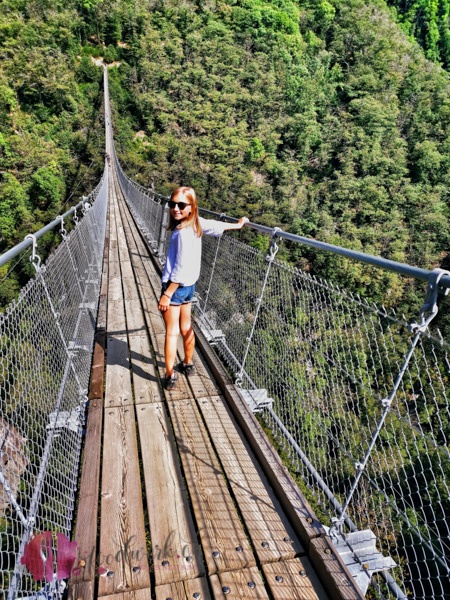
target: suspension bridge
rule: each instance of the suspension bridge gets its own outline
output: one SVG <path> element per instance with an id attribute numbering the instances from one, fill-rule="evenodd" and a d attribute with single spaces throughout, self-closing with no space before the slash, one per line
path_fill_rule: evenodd
<path id="1" fill-rule="evenodd" d="M 218 239 L 205 238 L 203 265 L 195 300 L 196 372 L 168 393 L 160 386 L 164 373 L 164 325 L 157 307 L 160 290 L 160 270 L 168 244 L 166 199 L 128 179 L 116 158 L 112 135 L 107 74 L 105 69 L 106 165 L 101 183 L 81 203 L 1 257 L 2 264 L 27 251 L 37 274 L 1 317 L 0 520 L 2 542 L 0 576 L 4 599 L 29 598 L 181 599 L 200 598 L 272 599 L 449 598 L 449 463 L 448 342 L 432 327 L 441 297 L 450 286 L 450 274 L 439 269 L 432 272 L 353 252 L 252 224 L 255 230 L 270 237 L 270 250 L 266 256 L 228 233 Z M 281 239 L 306 244 L 426 282 L 422 309 L 407 320 L 283 263 L 275 256 Z M 58 226 L 64 240 L 43 266 L 39 258 L 39 237 Z M 75 214 L 76 226 L 68 235 L 64 225 Z"/>

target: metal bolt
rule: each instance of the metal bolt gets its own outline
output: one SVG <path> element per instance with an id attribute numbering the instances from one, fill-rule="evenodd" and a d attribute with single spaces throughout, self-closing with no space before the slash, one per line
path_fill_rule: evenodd
<path id="1" fill-rule="evenodd" d="M 221 557 L 220 556 L 220 552 L 218 551 L 213 551 L 212 555 L 214 559 L 215 558 Z"/>
<path id="2" fill-rule="evenodd" d="M 236 548 L 236 551 L 239 552 L 243 552 L 243 550 L 242 546 L 238 545 Z"/>
<path id="3" fill-rule="evenodd" d="M 280 583 L 283 582 L 283 577 L 281 575 L 277 575 L 275 578 L 276 581 Z"/>
<path id="4" fill-rule="evenodd" d="M 290 536 L 285 536 L 283 539 L 284 542 L 289 542 L 291 541 L 289 537 Z"/>
<path id="5" fill-rule="evenodd" d="M 306 577 L 307 576 L 306 571 L 302 569 L 302 570 L 299 571 L 299 573 L 302 577 Z"/>
<path id="6" fill-rule="evenodd" d="M 307 520 L 307 522 L 311 524 L 313 521 L 314 520 L 310 517 L 308 517 Z"/>
<path id="7" fill-rule="evenodd" d="M 269 543 L 267 541 L 263 541 L 261 544 L 261 545 L 263 548 L 267 548 L 269 547 Z"/>
<path id="8" fill-rule="evenodd" d="M 223 588 L 222 586 L 222 592 L 225 594 L 229 594 L 231 591 L 229 587 L 228 586 L 224 586 Z"/>
<path id="9" fill-rule="evenodd" d="M 195 592 L 193 595 L 193 598 L 196 599 L 196 600 L 201 598 L 201 594 L 199 592 Z"/>
<path id="10" fill-rule="evenodd" d="M 139 572 L 140 572 L 141 569 L 140 566 L 134 566 L 132 569 L 132 571 L 136 573 Z"/>
<path id="11" fill-rule="evenodd" d="M 169 561 L 165 560 L 161 562 L 162 566 L 168 566 L 170 564 Z"/>
<path id="12" fill-rule="evenodd" d="M 114 571 L 108 571 L 107 573 L 107 577 L 111 578 L 114 577 Z"/>
<path id="13" fill-rule="evenodd" d="M 332 553 L 330 548 L 326 548 L 324 552 L 325 552 L 325 554 L 331 555 L 331 553 Z"/>
<path id="14" fill-rule="evenodd" d="M 248 587 L 252 589 L 253 589 L 257 586 L 256 585 L 254 581 L 249 581 L 248 583 Z"/>
<path id="15" fill-rule="evenodd" d="M 193 561 L 193 557 L 191 556 L 187 556 L 186 559 L 186 561 L 190 563 L 191 562 Z"/>
<path id="16" fill-rule="evenodd" d="M 80 560 L 78 564 L 79 567 L 84 567 L 85 565 L 86 564 L 84 560 Z"/>

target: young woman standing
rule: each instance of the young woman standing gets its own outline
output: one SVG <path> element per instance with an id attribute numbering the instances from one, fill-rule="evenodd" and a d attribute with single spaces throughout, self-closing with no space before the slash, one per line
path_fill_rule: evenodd
<path id="1" fill-rule="evenodd" d="M 199 277 L 201 264 L 202 234 L 219 237 L 224 231 L 240 229 L 248 222 L 248 217 L 243 217 L 235 224 L 212 220 L 206 220 L 199 216 L 197 199 L 194 189 L 189 187 L 180 187 L 173 192 L 169 201 L 170 217 L 168 229 L 172 231 L 167 257 L 162 276 L 162 290 L 158 308 L 162 312 L 166 327 L 165 346 L 165 363 L 166 373 L 164 383 L 165 390 L 174 389 L 178 376 L 175 365 L 178 335 L 181 331 L 184 349 L 184 360 L 177 365 L 180 372 L 189 375 L 194 371 L 193 359 L 195 338 L 191 322 L 191 311 L 195 288 L 195 284 Z"/>

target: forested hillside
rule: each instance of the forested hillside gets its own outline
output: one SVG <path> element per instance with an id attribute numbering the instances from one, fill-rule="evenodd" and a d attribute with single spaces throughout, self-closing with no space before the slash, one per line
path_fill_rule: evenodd
<path id="1" fill-rule="evenodd" d="M 408 13 L 397 3 L 397 13 L 382 0 L 310 0 L 304 3 L 292 0 L 150 0 L 145 3 L 129 0 L 68 0 L 64 2 L 7 0 L 2 3 L 0 38 L 3 59 L 0 74 L 1 163 L 0 222 L 2 249 L 16 239 L 31 223 L 54 215 L 93 161 L 100 167 L 103 136 L 100 122 L 99 69 L 93 66 L 90 55 L 121 63 L 109 71 L 118 154 L 129 175 L 165 194 L 178 184 L 194 185 L 204 207 L 237 215 L 245 212 L 256 222 L 428 268 L 445 263 L 449 245 L 450 105 L 450 78 L 440 65 L 427 60 L 421 47 L 396 23 Z M 389 294 L 392 304 L 405 292 L 404 283 L 391 275 L 376 281 L 361 267 L 298 249 L 288 257 L 299 265 L 328 276 L 376 300 Z"/>
<path id="2" fill-rule="evenodd" d="M 1 2 L 0 23 L 0 253 L 22 240 L 25 235 L 42 227 L 69 206 L 78 202 L 82 194 L 91 190 L 102 174 L 104 156 L 104 137 L 101 110 L 102 103 L 101 72 L 83 52 L 82 43 L 87 41 L 90 30 L 85 24 L 75 2 L 5 0 Z M 14 273 L 5 281 L 6 267 L 0 268 L 0 305 L 13 298 L 26 279 L 31 265 L 24 264 L 22 271 Z"/>
<path id="3" fill-rule="evenodd" d="M 117 74 L 117 106 L 124 118 L 120 123 L 120 149 L 127 165 L 142 183 L 167 192 L 180 182 L 194 184 L 205 204 L 220 211 L 240 213 L 244 208 L 253 220 L 271 226 L 280 225 L 297 233 L 425 267 L 437 265 L 445 258 L 448 247 L 449 114 L 449 76 L 441 67 L 426 60 L 420 46 L 406 37 L 384 2 L 355 0 L 309 2 L 248 0 L 237 2 L 154 2 L 142 26 L 138 47 L 129 66 L 121 66 Z M 396 278 L 374 282 L 356 265 L 336 275 L 336 260 L 307 253 L 297 260 L 364 293 L 370 280 L 374 298 L 389 285 L 392 301 L 404 290 Z"/>
<path id="4" fill-rule="evenodd" d="M 388 4 L 395 7 L 398 15 L 399 21 L 406 32 L 418 40 L 425 50 L 426 56 L 432 60 L 441 62 L 447 69 L 450 65 L 450 0 L 388 0 Z"/>

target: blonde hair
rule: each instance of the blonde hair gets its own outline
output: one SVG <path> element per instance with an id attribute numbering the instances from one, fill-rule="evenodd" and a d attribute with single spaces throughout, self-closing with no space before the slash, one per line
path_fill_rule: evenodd
<path id="1" fill-rule="evenodd" d="M 170 200 L 177 201 L 182 201 L 181 198 L 184 198 L 191 206 L 191 210 L 188 216 L 184 218 L 181 222 L 174 219 L 171 212 L 169 215 L 169 219 L 168 230 L 172 230 L 177 227 L 182 228 L 191 226 L 194 230 L 197 236 L 201 237 L 203 232 L 199 220 L 198 203 L 194 189 L 190 187 L 179 187 L 173 191 L 170 197 Z"/>

